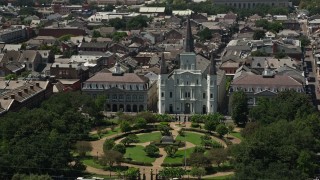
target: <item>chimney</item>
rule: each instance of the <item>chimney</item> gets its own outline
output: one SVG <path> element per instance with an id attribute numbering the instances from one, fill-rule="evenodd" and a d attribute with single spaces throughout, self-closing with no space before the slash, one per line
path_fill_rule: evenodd
<path id="1" fill-rule="evenodd" d="M 25 93 L 28 93 L 28 89 L 26 87 L 24 90 Z"/>
<path id="2" fill-rule="evenodd" d="M 13 94 L 10 95 L 11 99 L 15 99 L 15 95 Z"/>
<path id="3" fill-rule="evenodd" d="M 22 91 L 19 91 L 18 94 L 20 96 L 22 96 Z"/>
<path id="4" fill-rule="evenodd" d="M 40 87 L 38 81 L 36 84 L 37 87 Z"/>
<path id="5" fill-rule="evenodd" d="M 33 90 L 34 90 L 34 86 L 32 85 L 30 85 L 30 89 Z"/>

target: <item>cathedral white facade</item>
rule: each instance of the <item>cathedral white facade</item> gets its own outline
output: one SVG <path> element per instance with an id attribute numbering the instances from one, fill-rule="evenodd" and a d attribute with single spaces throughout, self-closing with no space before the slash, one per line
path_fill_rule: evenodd
<path id="1" fill-rule="evenodd" d="M 161 58 L 161 68 L 158 83 L 158 109 L 160 114 L 168 113 L 177 114 L 202 114 L 213 113 L 217 111 L 217 74 L 213 55 L 211 58 L 211 62 L 207 68 L 204 71 L 197 67 L 196 54 L 193 52 L 194 48 L 189 19 L 188 20 L 186 37 L 184 47 L 184 52 L 180 54 L 179 63 L 179 68 L 172 71 L 173 72 L 168 73 L 164 58 Z"/>

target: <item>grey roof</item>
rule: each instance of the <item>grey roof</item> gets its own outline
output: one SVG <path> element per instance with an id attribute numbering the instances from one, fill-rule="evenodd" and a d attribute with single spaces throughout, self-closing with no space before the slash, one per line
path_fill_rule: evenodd
<path id="1" fill-rule="evenodd" d="M 79 47 L 84 48 L 106 48 L 108 44 L 107 43 L 99 42 L 92 43 L 90 42 L 83 42 L 79 44 Z"/>
<path id="2" fill-rule="evenodd" d="M 206 71 L 208 68 L 210 64 L 210 60 L 206 58 L 201 55 L 197 54 L 199 55 L 196 55 L 196 68 L 197 70 L 201 70 L 202 73 Z"/>
<path id="3" fill-rule="evenodd" d="M 33 62 L 34 61 L 36 57 L 38 52 L 35 50 L 24 50 L 26 51 L 22 51 L 22 53 L 19 59 L 19 62 L 22 63 L 26 61 L 31 62 Z"/>

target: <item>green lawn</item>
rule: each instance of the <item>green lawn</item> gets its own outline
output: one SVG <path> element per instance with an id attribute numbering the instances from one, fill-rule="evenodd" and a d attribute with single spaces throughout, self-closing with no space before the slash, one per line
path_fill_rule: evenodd
<path id="1" fill-rule="evenodd" d="M 160 140 L 161 138 L 161 133 L 159 132 L 152 132 L 154 133 L 149 133 L 138 135 L 139 141 L 139 143 L 151 142 L 156 140 Z"/>
<path id="2" fill-rule="evenodd" d="M 185 132 L 185 137 L 183 137 L 179 135 L 177 136 L 176 140 L 178 140 L 185 141 L 185 140 L 192 143 L 193 144 L 197 145 L 201 145 L 201 138 L 199 137 L 203 136 L 203 135 L 196 133 L 189 132 Z"/>
<path id="3" fill-rule="evenodd" d="M 104 166 L 101 165 L 96 163 L 92 158 L 87 158 L 80 161 L 84 162 L 82 163 L 85 165 L 95 168 L 99 169 L 103 169 Z"/>
<path id="4" fill-rule="evenodd" d="M 125 153 L 124 157 L 129 158 L 130 158 L 134 161 L 141 162 L 151 163 L 155 161 L 156 158 L 152 158 L 147 156 L 144 150 L 143 151 L 144 147 L 142 146 L 133 146 L 126 148 L 126 155 Z"/>
<path id="5" fill-rule="evenodd" d="M 183 150 L 178 150 L 173 158 L 167 156 L 164 160 L 164 163 L 182 163 L 184 159 L 184 155 L 185 151 Z M 190 155 L 194 150 L 194 148 L 189 148 L 187 149 L 186 150 L 186 156 L 188 159 Z"/>
<path id="6" fill-rule="evenodd" d="M 231 134 L 231 135 L 241 140 L 243 140 L 243 136 L 242 138 L 241 133 L 237 132 L 233 132 L 229 134 Z"/>
<path id="7" fill-rule="evenodd" d="M 232 173 L 231 175 L 221 176 L 208 178 L 204 178 L 202 179 L 209 180 L 227 180 L 235 178 L 234 177 L 234 176 Z"/>

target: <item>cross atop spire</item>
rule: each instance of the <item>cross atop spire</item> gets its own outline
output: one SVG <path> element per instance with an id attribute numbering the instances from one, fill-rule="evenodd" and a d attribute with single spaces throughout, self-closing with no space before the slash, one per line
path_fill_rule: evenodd
<path id="1" fill-rule="evenodd" d="M 217 75 L 216 64 L 216 62 L 214 58 L 214 54 L 212 51 L 211 56 L 210 62 L 211 61 L 209 69 L 209 75 Z"/>
<path id="2" fill-rule="evenodd" d="M 187 19 L 186 32 L 185 42 L 184 47 L 184 51 L 187 52 L 194 52 L 194 40 L 192 34 L 190 20 L 189 16 Z"/>

